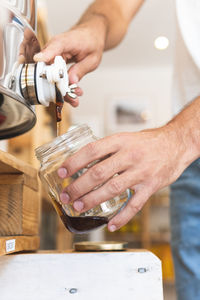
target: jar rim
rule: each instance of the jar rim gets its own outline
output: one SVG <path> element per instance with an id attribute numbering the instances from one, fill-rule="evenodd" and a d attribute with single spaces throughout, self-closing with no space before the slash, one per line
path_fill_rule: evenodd
<path id="1" fill-rule="evenodd" d="M 67 143 L 64 145 L 69 145 L 73 142 L 78 138 L 80 138 L 80 134 L 87 133 L 91 133 L 92 135 L 92 132 L 90 128 L 87 124 L 77 124 L 79 125 L 75 125 L 70 128 L 69 128 L 67 132 L 55 138 L 51 141 L 44 144 L 40 146 L 35 149 L 35 153 L 38 159 L 39 159 L 43 156 L 47 155 L 51 153 L 55 150 L 56 150 L 58 146 L 63 144 L 63 142 Z"/>

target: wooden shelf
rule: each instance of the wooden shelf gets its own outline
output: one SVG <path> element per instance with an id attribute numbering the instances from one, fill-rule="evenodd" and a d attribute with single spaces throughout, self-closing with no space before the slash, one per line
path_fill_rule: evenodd
<path id="1" fill-rule="evenodd" d="M 40 211 L 40 204 L 38 191 L 37 170 L 32 167 L 28 164 L 20 160 L 5 152 L 0 151 L 0 255 L 25 250 L 35 250 L 39 248 L 39 239 L 38 235 L 39 233 Z"/>
<path id="2" fill-rule="evenodd" d="M 38 249 L 39 247 L 40 240 L 39 236 L 9 236 L 5 237 L 0 237 L 0 256 L 17 252 L 26 251 L 33 251 Z"/>

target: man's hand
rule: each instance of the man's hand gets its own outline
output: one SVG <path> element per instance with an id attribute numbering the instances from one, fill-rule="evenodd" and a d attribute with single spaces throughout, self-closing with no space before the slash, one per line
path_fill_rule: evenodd
<path id="1" fill-rule="evenodd" d="M 104 23 L 104 19 L 100 17 L 97 17 L 83 24 L 76 26 L 69 31 L 58 35 L 52 38 L 42 51 L 34 56 L 35 61 L 43 61 L 47 63 L 53 63 L 55 56 L 60 55 L 64 58 L 67 63 L 74 63 L 69 69 L 69 80 L 70 84 L 78 83 L 83 76 L 87 73 L 92 71 L 97 68 L 101 60 L 102 55 L 104 48 L 106 31 L 106 27 Z M 65 100 L 73 106 L 78 106 L 78 99 L 72 99 L 69 97 L 65 97 Z M 79 87 L 75 91 L 78 96 L 82 96 L 82 91 Z"/>
<path id="2" fill-rule="evenodd" d="M 73 182 L 65 189 L 61 195 L 61 202 L 66 203 L 73 202 L 74 209 L 80 212 L 86 211 L 107 200 L 122 193 L 128 188 L 134 190 L 134 194 L 128 203 L 126 207 L 109 222 L 108 227 L 110 231 L 114 231 L 127 223 L 142 207 L 152 194 L 161 188 L 168 185 L 177 179 L 189 163 L 186 157 L 187 149 L 183 142 L 182 137 L 177 134 L 175 128 L 170 124 L 162 128 L 143 131 L 138 133 L 122 133 L 113 135 L 87 145 L 72 156 L 68 158 L 58 171 L 59 176 L 63 178 L 70 176 L 93 161 L 107 157 L 92 167 L 80 177 Z M 93 189 L 102 184 L 98 189 Z M 116 174 L 120 175 L 113 177 Z"/>
<path id="3" fill-rule="evenodd" d="M 90 5 L 81 18 L 76 26 L 75 26 L 69 31 L 56 36 L 48 43 L 42 51 L 34 56 L 35 61 L 43 61 L 47 63 L 53 63 L 55 56 L 60 55 L 65 59 L 67 63 L 74 63 L 69 70 L 69 78 L 70 84 L 77 83 L 86 74 L 96 69 L 101 60 L 103 51 L 114 47 L 119 44 L 125 35 L 129 24 L 143 2 L 143 0 L 96 0 Z M 74 100 L 67 96 L 65 100 L 73 106 L 78 106 L 78 99 Z M 75 91 L 78 96 L 82 95 L 82 90 L 79 88 Z"/>

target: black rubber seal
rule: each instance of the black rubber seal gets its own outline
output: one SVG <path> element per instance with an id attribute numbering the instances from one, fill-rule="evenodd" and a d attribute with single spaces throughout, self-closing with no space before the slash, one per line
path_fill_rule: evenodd
<path id="1" fill-rule="evenodd" d="M 34 81 L 35 91 L 36 99 L 39 105 L 40 104 L 41 104 L 39 101 L 38 97 L 37 86 L 36 78 L 37 70 L 37 63 L 35 63 L 34 74 Z"/>
<path id="2" fill-rule="evenodd" d="M 21 95 L 25 98 L 22 91 L 21 81 L 21 77 L 22 71 L 25 65 L 24 63 L 21 69 L 19 78 L 20 80 L 20 85 L 19 83 L 20 91 Z"/>

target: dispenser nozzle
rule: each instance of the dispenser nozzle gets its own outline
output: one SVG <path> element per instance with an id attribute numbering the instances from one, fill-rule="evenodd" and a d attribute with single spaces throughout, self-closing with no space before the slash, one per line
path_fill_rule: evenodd
<path id="1" fill-rule="evenodd" d="M 16 78 L 16 82 L 19 83 L 19 91 L 25 99 L 29 101 L 32 105 L 39 104 L 46 106 L 48 106 L 50 102 L 56 102 L 56 87 L 62 96 L 63 98 L 66 94 L 74 100 L 77 96 L 75 92 L 76 84 L 69 85 L 69 81 L 66 63 L 61 56 L 56 56 L 53 64 L 48 65 L 43 62 L 22 64 L 17 67 L 18 68 L 13 68 L 13 72 L 8 75 L 7 79 L 7 83 L 8 88 L 12 88 L 10 84 L 12 78 Z"/>

